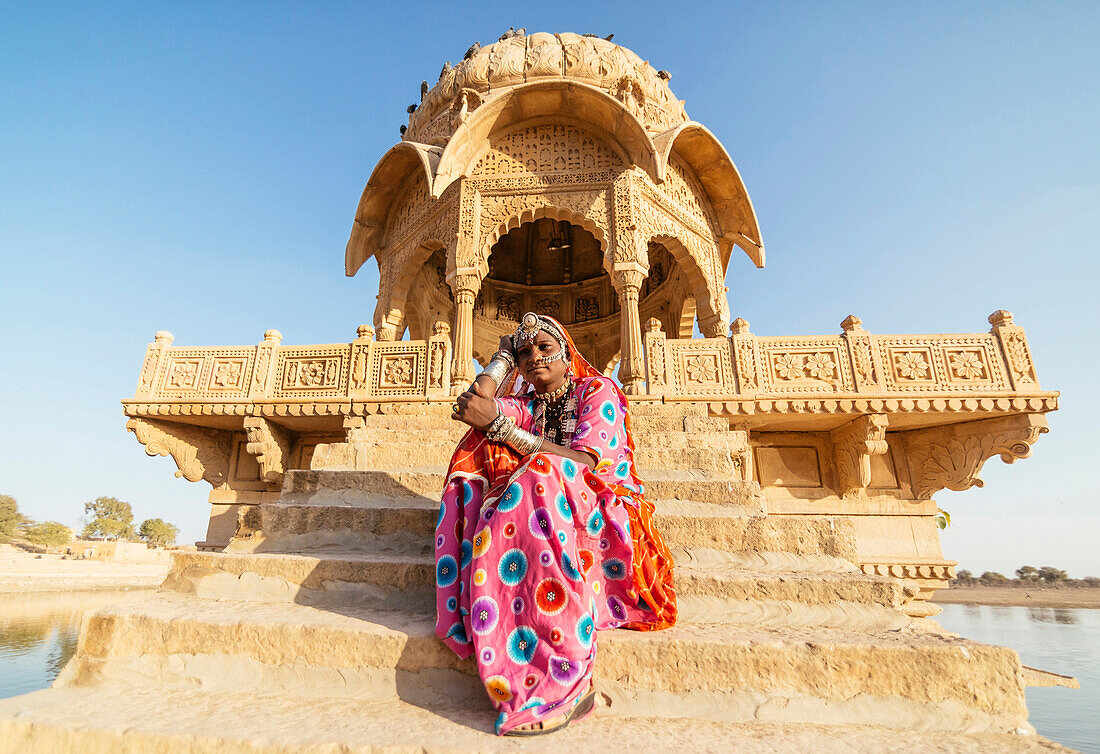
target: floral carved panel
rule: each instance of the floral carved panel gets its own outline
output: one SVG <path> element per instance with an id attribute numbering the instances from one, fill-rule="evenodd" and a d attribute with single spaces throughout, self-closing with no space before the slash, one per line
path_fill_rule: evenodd
<path id="1" fill-rule="evenodd" d="M 370 382 L 372 395 L 389 397 L 404 396 L 424 396 L 428 386 L 428 343 L 421 341 L 398 341 L 390 343 L 373 343 L 371 350 Z"/>
<path id="2" fill-rule="evenodd" d="M 666 340 L 664 344 L 668 357 L 667 361 L 676 393 L 681 395 L 732 394 L 735 390 L 729 341 L 725 338 L 686 340 Z"/>
<path id="3" fill-rule="evenodd" d="M 840 338 L 757 338 L 762 353 L 763 369 L 761 390 L 779 393 L 835 393 L 852 389 L 852 380 L 846 350 Z"/>

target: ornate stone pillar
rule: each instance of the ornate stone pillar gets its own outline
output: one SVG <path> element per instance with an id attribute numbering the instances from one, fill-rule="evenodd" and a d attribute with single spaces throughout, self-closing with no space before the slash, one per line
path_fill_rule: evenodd
<path id="1" fill-rule="evenodd" d="M 452 372 L 452 392 L 464 390 L 473 380 L 475 376 L 472 366 L 472 353 L 473 307 L 480 286 L 481 276 L 473 272 L 460 271 L 448 278 L 453 293 L 455 302 L 454 325 L 454 354 Z"/>
<path id="2" fill-rule="evenodd" d="M 619 369 L 619 378 L 625 394 L 640 394 L 644 392 L 644 370 L 641 326 L 638 305 L 640 287 L 648 272 L 638 264 L 615 266 L 611 275 L 613 284 L 618 293 L 621 312 L 620 331 L 621 359 Z"/>

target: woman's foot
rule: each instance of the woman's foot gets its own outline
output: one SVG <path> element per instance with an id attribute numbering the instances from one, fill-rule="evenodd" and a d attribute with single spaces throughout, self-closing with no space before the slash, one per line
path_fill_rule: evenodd
<path id="1" fill-rule="evenodd" d="M 594 690 L 590 685 L 588 690 L 582 695 L 572 709 L 568 713 L 518 726 L 508 731 L 503 735 L 522 736 L 529 736 L 547 734 L 565 727 L 574 720 L 583 718 L 590 713 L 594 706 L 595 696 Z"/>

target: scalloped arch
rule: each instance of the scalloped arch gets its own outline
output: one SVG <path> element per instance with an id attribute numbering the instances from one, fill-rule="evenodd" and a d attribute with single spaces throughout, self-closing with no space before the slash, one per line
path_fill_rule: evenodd
<path id="1" fill-rule="evenodd" d="M 643 124 L 619 101 L 600 89 L 573 80 L 537 82 L 518 86 L 491 99 L 472 113 L 451 138 L 439 159 L 435 181 L 431 185 L 432 195 L 438 198 L 451 184 L 471 171 L 491 133 L 538 117 L 563 116 L 589 127 L 617 144 L 634 164 L 642 168 L 653 180 L 658 181 L 659 157 L 653 142 Z"/>
<path id="2" fill-rule="evenodd" d="M 354 223 L 345 251 L 345 274 L 350 277 L 355 275 L 359 268 L 377 252 L 392 197 L 410 173 L 419 168 L 423 173 L 430 193 L 432 188 L 442 149 L 438 147 L 412 142 L 400 142 L 388 150 L 377 163 L 364 189 L 357 209 Z"/>
<path id="3" fill-rule="evenodd" d="M 706 277 L 699 265 L 698 261 L 685 244 L 674 235 L 663 233 L 658 233 L 647 239 L 647 243 L 655 243 L 664 246 L 672 257 L 680 266 L 688 284 L 688 291 L 695 301 L 693 309 L 693 314 L 701 319 L 712 318 L 721 314 L 714 306 L 714 293 L 707 285 Z"/>
<path id="4" fill-rule="evenodd" d="M 720 250 L 724 269 L 728 266 L 733 245 L 740 246 L 759 269 L 765 266 L 765 253 L 758 222 L 752 202 L 736 167 L 724 146 L 706 127 L 697 122 L 691 121 L 657 135 L 653 140 L 657 150 L 660 181 L 664 180 L 673 153 L 689 165 L 704 188 L 721 227 Z"/>
<path id="5" fill-rule="evenodd" d="M 568 222 L 582 228 L 592 234 L 598 243 L 606 261 L 608 256 L 608 247 L 605 231 L 584 215 L 551 204 L 547 204 L 536 208 L 529 208 L 509 217 L 506 221 L 499 224 L 486 236 L 486 240 L 481 249 L 481 259 L 487 260 L 493 246 L 505 235 L 512 230 L 540 219 L 549 219 Z"/>

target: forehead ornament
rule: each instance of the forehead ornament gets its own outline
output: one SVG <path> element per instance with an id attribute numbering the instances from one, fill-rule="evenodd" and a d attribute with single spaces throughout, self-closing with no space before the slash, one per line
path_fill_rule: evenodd
<path id="1" fill-rule="evenodd" d="M 517 349 L 523 344 L 533 342 L 539 331 L 543 331 L 553 337 L 560 347 L 557 355 L 541 361 L 547 362 L 565 358 L 567 348 L 565 339 L 553 322 L 532 312 L 528 312 L 523 315 L 520 325 L 512 336 L 513 348 Z"/>

